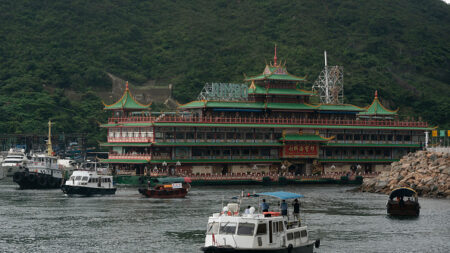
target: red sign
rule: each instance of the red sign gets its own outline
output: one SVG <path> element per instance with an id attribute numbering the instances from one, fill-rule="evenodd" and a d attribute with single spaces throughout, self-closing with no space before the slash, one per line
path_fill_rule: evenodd
<path id="1" fill-rule="evenodd" d="M 282 150 L 282 157 L 289 158 L 297 158 L 310 157 L 314 158 L 318 157 L 318 144 L 306 143 L 297 143 L 293 144 L 285 144 L 285 145 Z"/>

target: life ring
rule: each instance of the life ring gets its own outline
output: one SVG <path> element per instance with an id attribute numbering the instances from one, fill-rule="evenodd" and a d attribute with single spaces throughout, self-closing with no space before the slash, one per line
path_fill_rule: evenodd
<path id="1" fill-rule="evenodd" d="M 35 174 L 29 174 L 28 179 L 29 182 L 33 183 L 37 181 L 37 175 Z"/>
<path id="2" fill-rule="evenodd" d="M 22 181 L 22 180 L 24 176 L 22 172 L 18 172 L 14 173 L 13 177 L 13 181 L 15 182 L 19 182 Z"/>

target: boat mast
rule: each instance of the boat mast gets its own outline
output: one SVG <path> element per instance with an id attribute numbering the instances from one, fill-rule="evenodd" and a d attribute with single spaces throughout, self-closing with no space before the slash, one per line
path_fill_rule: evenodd
<path id="1" fill-rule="evenodd" d="M 53 153 L 51 139 L 51 128 L 52 124 L 51 120 L 49 120 L 48 125 L 48 135 L 47 148 L 47 152 L 48 156 L 52 156 Z"/>

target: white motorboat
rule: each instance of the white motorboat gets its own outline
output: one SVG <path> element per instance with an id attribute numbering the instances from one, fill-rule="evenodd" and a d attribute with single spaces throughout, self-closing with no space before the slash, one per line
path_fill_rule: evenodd
<path id="1" fill-rule="evenodd" d="M 86 171 L 80 170 L 78 171 L 74 171 L 70 178 L 68 179 L 62 187 L 63 192 L 68 195 L 83 195 L 87 196 L 94 195 L 110 195 L 115 194 L 117 188 L 113 184 L 113 176 L 99 174 L 95 171 Z"/>
<path id="2" fill-rule="evenodd" d="M 320 240 L 309 240 L 307 226 L 303 225 L 298 218 L 283 216 L 278 212 L 261 212 L 257 213 L 254 207 L 249 208 L 248 213 L 240 213 L 240 203 L 230 203 L 224 207 L 221 213 L 214 213 L 213 216 L 209 217 L 204 245 L 201 249 L 204 253 L 231 252 L 285 252 L 289 253 L 298 252 L 313 252 L 314 247 L 318 248 L 320 245 Z M 268 192 L 252 195 L 255 196 L 270 196 L 285 200 L 290 199 L 303 197 L 302 195 L 286 192 Z"/>
<path id="3" fill-rule="evenodd" d="M 25 153 L 25 149 L 10 149 L 5 159 L 2 161 L 1 165 L 2 171 L 3 169 L 3 174 L 6 174 L 6 176 L 11 177 L 13 176 L 15 172 L 21 171 L 27 165 L 28 161 L 28 159 Z"/>

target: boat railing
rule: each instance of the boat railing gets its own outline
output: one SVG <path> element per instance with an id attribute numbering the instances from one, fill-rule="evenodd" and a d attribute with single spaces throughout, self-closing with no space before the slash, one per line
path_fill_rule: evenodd
<path id="1" fill-rule="evenodd" d="M 304 118 L 258 117 L 229 117 L 207 116 L 203 117 L 195 116 L 171 115 L 162 115 L 158 117 L 147 116 L 119 117 L 115 117 L 109 118 L 108 123 L 111 124 L 136 123 L 192 123 L 211 124 L 215 123 L 220 124 L 268 124 L 303 125 L 329 125 L 352 126 L 368 126 L 391 127 L 419 127 L 424 128 L 428 127 L 428 123 L 420 121 L 409 121 L 387 120 L 341 119 L 308 119 Z"/>

